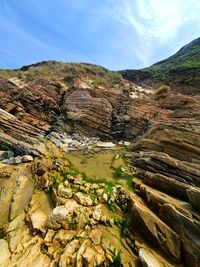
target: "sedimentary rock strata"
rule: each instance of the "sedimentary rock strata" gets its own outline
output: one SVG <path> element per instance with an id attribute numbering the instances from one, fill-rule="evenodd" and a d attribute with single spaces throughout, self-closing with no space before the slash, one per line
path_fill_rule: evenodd
<path id="1" fill-rule="evenodd" d="M 0 266 L 6 266 L 132 266 L 177 266 L 200 267 L 200 217 L 199 212 L 200 184 L 200 99 L 198 95 L 190 96 L 171 91 L 156 95 L 154 91 L 114 77 L 106 70 L 98 68 L 92 71 L 87 65 L 82 66 L 78 74 L 65 66 L 62 70 L 62 74 L 48 75 L 38 78 L 34 71 L 29 71 L 30 66 L 23 70 L 23 79 L 15 77 L 11 80 L 0 78 L 0 228 Z M 85 157 L 81 164 L 85 165 L 88 158 L 108 149 L 118 149 L 110 163 L 110 169 L 115 173 L 110 184 L 107 179 L 95 181 L 74 168 L 67 158 L 69 152 L 75 150 L 81 151 Z M 95 174 L 98 178 L 98 168 Z M 120 166 L 121 162 L 126 166 Z"/>

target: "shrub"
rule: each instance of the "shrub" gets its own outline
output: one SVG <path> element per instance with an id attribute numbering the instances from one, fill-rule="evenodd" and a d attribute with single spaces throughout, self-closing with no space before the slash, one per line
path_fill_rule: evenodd
<path id="1" fill-rule="evenodd" d="M 167 85 L 162 85 L 155 90 L 155 94 L 158 95 L 169 92 L 171 89 L 171 87 Z"/>

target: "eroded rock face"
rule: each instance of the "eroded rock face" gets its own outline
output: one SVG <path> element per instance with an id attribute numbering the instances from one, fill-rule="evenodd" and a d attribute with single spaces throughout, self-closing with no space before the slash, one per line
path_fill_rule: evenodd
<path id="1" fill-rule="evenodd" d="M 2 149 L 6 149 L 14 151 L 16 155 L 22 154 L 28 154 L 36 156 L 41 154 L 44 153 L 44 149 L 45 149 L 43 144 L 44 132 L 35 127 L 32 126 L 19 120 L 14 116 L 2 109 L 0 109 L 0 129 L 1 127 L 0 136 L 0 148 Z"/>
<path id="2" fill-rule="evenodd" d="M 133 145 L 132 163 L 137 169 L 136 173 L 140 179 L 134 181 L 134 185 L 139 196 L 144 202 L 146 206 L 154 212 L 159 218 L 163 222 L 177 235 L 179 241 L 175 241 L 183 249 L 179 249 L 179 258 L 188 266 L 194 266 L 198 267 L 200 263 L 200 254 L 199 207 L 200 178 L 199 151 L 199 138 L 200 136 L 198 131 L 192 131 L 179 125 L 174 126 L 165 124 L 161 124 L 152 129 L 145 137 Z M 177 252 L 178 245 L 174 250 Z M 190 127 L 195 127 L 195 124 Z M 176 259 L 178 259 L 176 254 Z"/>
<path id="3" fill-rule="evenodd" d="M 137 266 L 138 262 L 145 266 L 178 266 L 199 267 L 200 261 L 199 203 L 200 171 L 200 100 L 199 96 L 186 96 L 172 91 L 158 96 L 151 91 L 131 83 L 123 81 L 117 84 L 95 83 L 95 76 L 90 73 L 76 77 L 59 77 L 59 79 L 43 78 L 35 78 L 27 73 L 26 80 L 12 79 L 13 83 L 0 77 L 0 149 L 7 152 L 0 153 L 0 159 L 6 161 L 0 164 L 0 249 L 0 265 L 7 266 L 94 266 L 106 266 L 110 264 L 117 266 Z M 115 147 L 115 141 L 120 139 L 130 149 L 127 160 L 131 162 L 130 173 L 135 175 L 133 182 L 134 192 L 126 190 L 120 186 L 113 186 L 102 183 L 85 182 L 82 175 L 69 174 L 71 166 L 66 157 L 66 153 L 71 149 L 90 149 L 94 144 L 100 149 L 106 146 Z M 103 142 L 98 137 L 107 141 Z"/>
<path id="4" fill-rule="evenodd" d="M 111 125 L 112 113 L 113 109 L 109 101 L 105 98 L 99 97 L 95 97 L 91 96 L 89 92 L 85 90 L 77 90 L 65 98 L 64 104 L 62 108 L 66 114 L 66 118 L 72 122 L 74 128 L 78 127 L 80 130 L 80 132 L 87 133 L 91 132 L 93 136 L 99 135 L 98 133 L 103 136 L 108 136 L 110 132 Z"/>

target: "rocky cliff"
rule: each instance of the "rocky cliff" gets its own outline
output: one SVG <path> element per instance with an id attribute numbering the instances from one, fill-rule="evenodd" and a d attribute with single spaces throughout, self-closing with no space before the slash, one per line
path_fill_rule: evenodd
<path id="1" fill-rule="evenodd" d="M 19 70 L 2 70 L 0 81 L 0 210 L 0 266 L 106 266 L 200 266 L 200 108 L 200 95 L 193 96 L 172 90 L 157 93 L 149 87 L 144 87 L 131 81 L 124 80 L 119 73 L 112 72 L 96 65 L 84 64 L 70 64 L 52 61 L 26 66 Z M 94 171 L 96 178 L 104 167 L 113 172 L 112 181 L 107 177 L 92 179 L 89 174 L 75 168 L 69 159 L 73 149 L 82 155 L 82 166 L 100 156 L 106 157 L 105 148 L 112 149 L 113 156 L 109 168 L 107 163 L 98 162 Z"/>

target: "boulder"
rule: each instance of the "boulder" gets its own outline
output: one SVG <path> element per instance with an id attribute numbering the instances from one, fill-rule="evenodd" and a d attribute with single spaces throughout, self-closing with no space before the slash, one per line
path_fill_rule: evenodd
<path id="1" fill-rule="evenodd" d="M 4 164 L 8 164 L 13 165 L 22 163 L 22 157 L 20 156 L 16 156 L 18 157 L 15 157 L 3 160 L 2 163 Z"/>
<path id="2" fill-rule="evenodd" d="M 14 157 L 14 155 L 13 151 L 0 151 L 0 160 L 8 159 Z"/>
<path id="3" fill-rule="evenodd" d="M 86 196 L 80 192 L 78 192 L 74 194 L 73 199 L 75 200 L 80 204 L 84 206 L 93 206 L 93 202 L 91 198 L 89 197 L 91 196 Z"/>

